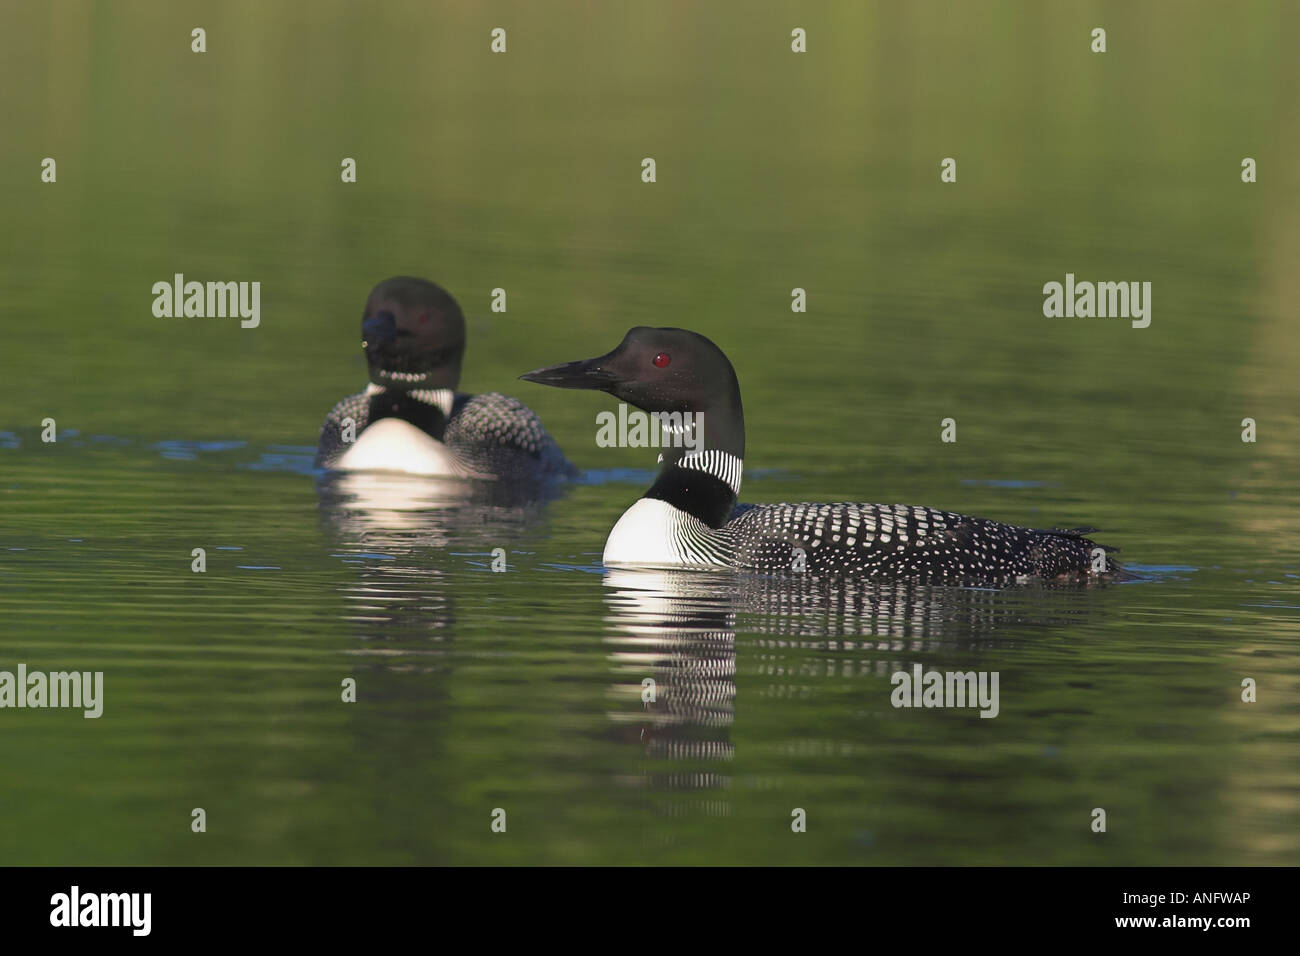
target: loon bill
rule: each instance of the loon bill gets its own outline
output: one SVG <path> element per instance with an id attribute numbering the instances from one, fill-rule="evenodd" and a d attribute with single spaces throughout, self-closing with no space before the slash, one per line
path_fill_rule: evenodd
<path id="1" fill-rule="evenodd" d="M 472 395 L 457 392 L 466 340 L 465 320 L 457 301 L 438 285 L 418 277 L 394 277 L 381 282 L 370 292 L 360 324 L 370 380 L 364 391 L 337 402 L 322 426 L 315 463 L 318 468 L 349 471 L 388 471 L 427 476 L 535 481 L 577 474 L 534 412 L 514 398 L 495 393 Z"/>
<path id="2" fill-rule="evenodd" d="M 1114 579 L 1120 572 L 1106 554 L 1111 550 L 1084 537 L 1089 530 L 1037 530 L 925 507 L 861 503 L 737 504 L 745 447 L 744 417 L 738 381 L 726 354 L 705 336 L 684 329 L 636 327 L 608 355 L 539 369 L 520 376 L 523 380 L 557 387 L 602 390 L 648 413 L 698 413 L 684 418 L 693 424 L 681 447 L 663 449 L 661 471 L 650 489 L 621 516 L 605 542 L 604 564 L 655 567 L 723 568 L 774 573 L 793 572 L 1002 586 L 1033 581 Z"/>

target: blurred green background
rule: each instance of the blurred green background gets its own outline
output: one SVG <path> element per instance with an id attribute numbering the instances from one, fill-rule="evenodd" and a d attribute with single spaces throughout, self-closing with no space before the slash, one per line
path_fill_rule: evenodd
<path id="1" fill-rule="evenodd" d="M 6 310 L 0 368 L 0 667 L 104 669 L 106 717 L 0 711 L 0 863 L 718 862 L 1297 863 L 1300 447 L 1298 7 L 1295 3 L 152 3 L 0 1 L 0 279 Z M 994 623 L 963 594 L 886 599 L 889 613 L 813 614 L 797 642 L 763 636 L 792 616 L 734 594 L 729 654 L 659 633 L 623 650 L 619 586 L 596 573 L 606 530 L 649 479 L 650 455 L 595 447 L 595 415 L 609 400 L 517 383 L 520 371 L 604 352 L 638 324 L 693 327 L 725 348 L 740 375 L 750 433 L 745 500 L 879 500 L 924 504 L 1038 526 L 1096 525 L 1150 581 L 1097 593 L 994 598 Z M 546 509 L 447 508 L 376 518 L 324 509 L 304 465 L 326 410 L 365 381 L 357 324 L 370 286 L 404 272 L 434 278 L 459 298 L 471 325 L 463 388 L 519 395 L 590 477 Z M 731 669 L 722 722 L 689 711 L 667 736 L 722 746 L 725 762 L 646 743 L 636 667 L 679 669 L 681 655 Z M 1001 668 L 1004 712 L 996 721 L 888 709 L 888 666 Z M 154 318 L 151 287 L 178 272 L 197 280 L 261 281 L 261 321 Z M 1152 282 L 1152 323 L 1042 317 L 1044 282 L 1078 279 Z M 713 599 L 672 583 L 663 604 L 687 603 L 715 629 Z M 494 546 L 512 553 L 512 574 L 483 573 Z M 359 674 L 361 700 L 337 704 L 339 678 Z M 512 812 L 508 837 L 487 832 L 494 806 Z M 1237 702 L 1243 675 L 1261 681 L 1259 704 Z M 1088 832 L 1093 806 L 1111 808 L 1110 833 Z M 790 807 L 810 809 L 809 833 L 789 834 Z M 192 806 L 209 809 L 209 833 L 189 833 Z M 209 548 L 209 573 L 190 573 L 191 548 Z M 942 418 L 958 420 L 958 442 L 939 442 Z M 808 313 L 790 312 L 792 288 L 808 290 Z M 492 28 L 507 29 L 507 53 L 489 52 Z M 942 158 L 957 159 L 958 182 L 940 183 Z M 59 443 L 38 440 L 45 417 L 58 421 Z M 807 30 L 808 53 L 790 52 L 792 28 Z M 340 182 L 342 158 L 357 159 L 358 182 Z M 58 183 L 39 181 L 45 156 L 57 159 Z M 1259 442 L 1240 441 L 1242 418 L 1258 421 Z M 1258 183 L 1240 181 L 1245 156 L 1258 161 Z M 657 160 L 657 183 L 641 182 L 642 158 Z M 208 52 L 191 53 L 190 30 L 202 26 Z M 1096 26 L 1107 29 L 1107 53 L 1089 51 Z M 489 311 L 495 287 L 507 290 L 508 312 Z M 849 651 L 844 633 L 878 637 Z"/>

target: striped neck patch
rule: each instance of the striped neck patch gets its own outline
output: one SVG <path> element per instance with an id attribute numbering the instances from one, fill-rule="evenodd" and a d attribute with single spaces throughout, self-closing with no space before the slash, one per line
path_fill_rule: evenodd
<path id="1" fill-rule="evenodd" d="M 743 460 L 729 453 L 717 450 L 708 450 L 703 452 L 687 454 L 676 462 L 677 467 L 699 470 L 719 479 L 728 485 L 738 497 L 742 480 Z"/>

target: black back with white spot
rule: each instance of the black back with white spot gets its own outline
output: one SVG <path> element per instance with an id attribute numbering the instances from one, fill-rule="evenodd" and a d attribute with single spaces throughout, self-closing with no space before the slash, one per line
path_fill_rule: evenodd
<path id="1" fill-rule="evenodd" d="M 732 557 L 737 568 L 779 573 L 797 572 L 938 582 L 1000 585 L 1027 580 L 1085 579 L 1090 576 L 1095 551 L 1109 550 L 1082 536 L 1085 531 L 1037 530 L 923 507 L 853 503 L 740 505 L 734 518 L 718 533 L 730 539 Z M 804 551 L 801 568 L 794 548 Z M 1107 572 L 1115 570 L 1106 558 Z"/>

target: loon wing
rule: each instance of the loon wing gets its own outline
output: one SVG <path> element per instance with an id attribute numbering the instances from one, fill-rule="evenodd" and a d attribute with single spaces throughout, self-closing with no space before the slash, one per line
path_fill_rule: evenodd
<path id="1" fill-rule="evenodd" d="M 457 407 L 447 425 L 444 440 L 457 456 L 478 471 L 495 475 L 527 474 L 542 477 L 576 477 L 578 471 L 565 457 L 557 444 L 533 411 L 517 399 L 497 393 L 485 393 L 472 396 Z"/>
<path id="2" fill-rule="evenodd" d="M 807 571 L 813 573 L 955 581 L 1009 582 L 1024 579 L 1050 580 L 1088 575 L 1096 545 L 1079 532 L 1036 530 L 924 507 L 845 502 L 821 504 L 777 504 L 752 506 L 738 511 L 724 530 L 735 538 L 736 559 L 742 567 L 771 572 Z"/>
<path id="3" fill-rule="evenodd" d="M 317 453 L 314 464 L 316 468 L 333 468 L 341 456 L 349 449 L 350 445 L 342 440 L 344 423 L 349 418 L 353 423 L 353 435 L 360 434 L 368 424 L 370 397 L 367 392 L 362 392 L 347 397 L 338 402 L 326 417 L 319 436 Z"/>

